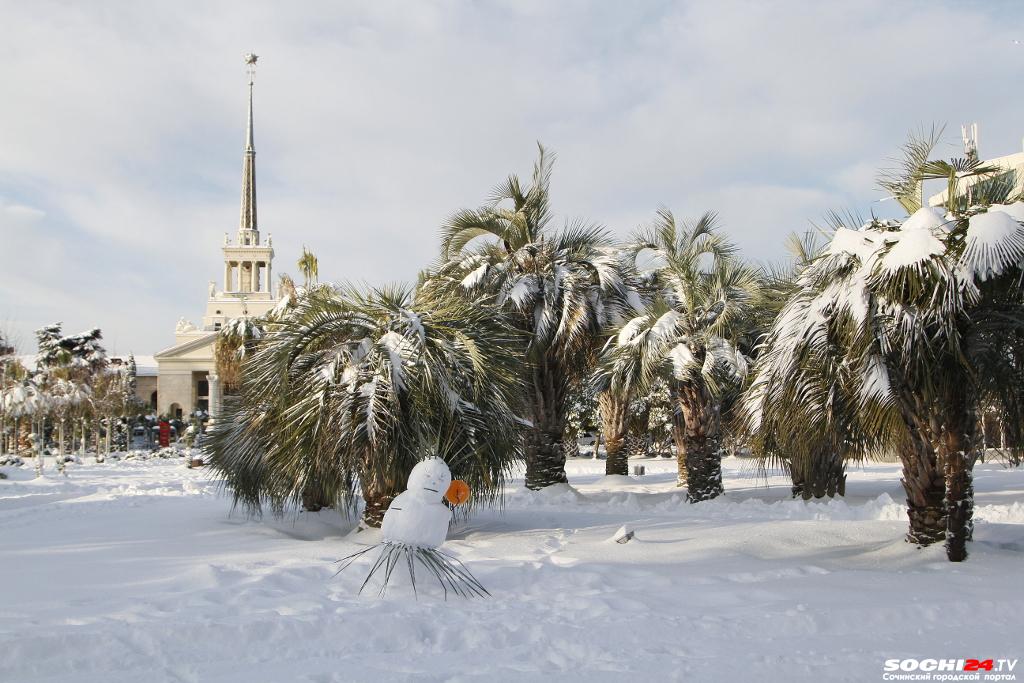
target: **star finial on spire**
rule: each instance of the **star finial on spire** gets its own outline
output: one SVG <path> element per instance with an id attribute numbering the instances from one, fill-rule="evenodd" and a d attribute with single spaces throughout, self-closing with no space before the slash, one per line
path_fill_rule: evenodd
<path id="1" fill-rule="evenodd" d="M 258 59 L 258 55 L 250 52 L 244 56 L 245 62 L 247 64 L 250 83 L 252 85 L 254 77 L 256 65 Z"/>

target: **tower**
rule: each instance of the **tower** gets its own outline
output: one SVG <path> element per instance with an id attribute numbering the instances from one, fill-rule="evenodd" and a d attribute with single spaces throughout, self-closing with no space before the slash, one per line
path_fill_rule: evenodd
<path id="1" fill-rule="evenodd" d="M 269 311 L 276 303 L 272 280 L 272 261 L 274 254 L 271 235 L 263 242 L 258 228 L 256 190 L 253 100 L 254 79 L 257 55 L 250 53 L 245 56 L 248 78 L 248 114 L 243 158 L 240 221 L 235 242 L 225 233 L 222 249 L 224 268 L 223 288 L 218 290 L 214 281 L 210 283 L 207 309 L 203 321 L 203 330 L 216 330 L 233 318 L 260 315 Z"/>
<path id="2" fill-rule="evenodd" d="M 965 156 L 972 161 L 979 161 L 978 148 L 978 124 L 976 123 L 967 124 L 961 125 L 962 137 L 964 148 Z"/>
<path id="3" fill-rule="evenodd" d="M 236 318 L 260 316 L 269 312 L 277 303 L 272 284 L 272 262 L 274 254 L 270 233 L 264 243 L 259 230 L 257 219 L 253 117 L 253 92 L 256 54 L 246 54 L 245 59 L 248 76 L 248 115 L 243 160 L 240 216 L 237 234 L 234 243 L 225 232 L 222 248 L 224 277 L 221 289 L 214 280 L 209 282 L 207 305 L 201 329 L 182 317 L 176 327 L 174 345 L 154 354 L 158 366 L 157 409 L 160 414 L 182 417 L 201 411 L 207 412 L 212 420 L 219 412 L 222 392 L 221 382 L 217 374 L 216 345 L 219 330 L 229 321 Z"/>

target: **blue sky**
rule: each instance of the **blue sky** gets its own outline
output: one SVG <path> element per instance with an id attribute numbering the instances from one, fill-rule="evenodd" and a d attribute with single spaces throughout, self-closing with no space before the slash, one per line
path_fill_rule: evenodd
<path id="1" fill-rule="evenodd" d="M 896 206 L 883 202 L 873 179 L 914 128 L 947 123 L 945 156 L 959 153 L 959 124 L 978 121 L 982 157 L 1020 151 L 1024 132 L 1024 32 L 1024 7 L 1016 3 L 914 2 L 801 3 L 729 2 L 557 2 L 51 3 L 0 2 L 0 132 L 0 324 L 29 352 L 34 328 L 61 319 L 69 332 L 99 325 L 112 352 L 148 354 L 170 345 L 177 317 L 201 318 L 208 280 L 220 277 L 221 234 L 237 230 L 245 109 L 244 52 L 260 53 L 256 90 L 256 141 L 260 228 L 274 234 L 275 272 L 292 272 L 303 243 L 318 253 L 322 279 L 380 282 L 410 279 L 435 257 L 438 226 L 456 208 L 478 205 L 509 172 L 528 173 L 538 139 L 558 154 L 553 184 L 554 207 L 565 218 L 585 217 L 625 236 L 664 204 L 683 217 L 714 209 L 749 259 L 782 259 L 784 237 L 837 208 L 890 215 Z"/>

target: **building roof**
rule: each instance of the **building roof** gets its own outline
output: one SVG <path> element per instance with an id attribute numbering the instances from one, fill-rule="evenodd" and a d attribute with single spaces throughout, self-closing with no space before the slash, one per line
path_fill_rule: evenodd
<path id="1" fill-rule="evenodd" d="M 157 352 L 154 357 L 155 362 L 175 357 L 196 349 L 213 344 L 217 336 L 217 332 L 213 331 L 203 332 L 202 335 L 174 345 Z"/>

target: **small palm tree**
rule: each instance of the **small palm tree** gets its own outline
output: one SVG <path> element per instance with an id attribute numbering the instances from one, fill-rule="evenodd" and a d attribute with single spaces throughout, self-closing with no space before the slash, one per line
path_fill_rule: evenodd
<path id="1" fill-rule="evenodd" d="M 678 223 L 670 211 L 661 210 L 653 227 L 637 236 L 631 251 L 655 265 L 651 275 L 658 298 L 622 326 L 605 350 L 599 380 L 620 401 L 628 401 L 640 391 L 646 391 L 658 377 L 669 382 L 674 406 L 674 432 L 677 448 L 679 483 L 688 485 L 688 498 L 692 503 L 713 498 L 722 492 L 721 465 L 722 403 L 726 390 L 738 386 L 746 372 L 746 359 L 737 346 L 749 318 L 749 310 L 758 290 L 757 272 L 735 259 L 735 247 L 719 234 L 714 214 L 705 214 L 695 223 Z"/>
<path id="2" fill-rule="evenodd" d="M 267 503 L 276 514 L 306 498 L 325 500 L 334 506 L 354 508 L 359 492 L 365 503 L 362 519 L 366 525 L 378 526 L 392 498 L 403 490 L 409 472 L 418 460 L 435 453 L 445 459 L 455 475 L 468 481 L 475 491 L 474 501 L 495 501 L 508 468 L 520 454 L 518 428 L 511 403 L 518 391 L 514 334 L 491 309 L 450 298 L 434 298 L 427 291 L 395 287 L 362 291 L 321 287 L 300 299 L 247 356 L 241 394 L 225 401 L 225 416 L 214 429 L 211 437 L 212 465 L 223 473 L 236 501 L 255 514 Z"/>
<path id="3" fill-rule="evenodd" d="M 222 384 L 223 394 L 232 394 L 237 392 L 241 385 L 241 366 L 246 356 L 254 347 L 257 341 L 263 337 L 265 324 L 262 320 L 248 317 L 230 319 L 221 329 L 217 336 L 214 349 L 214 358 L 218 377 Z"/>
<path id="4" fill-rule="evenodd" d="M 638 303 L 630 267 L 604 230 L 578 223 L 553 230 L 549 190 L 552 160 L 541 145 L 529 188 L 514 175 L 495 189 L 490 203 L 478 209 L 458 211 L 444 227 L 441 264 L 428 277 L 432 285 L 468 302 L 480 297 L 492 297 L 521 335 L 526 361 L 522 366 L 525 388 L 522 411 L 529 424 L 525 442 L 526 486 L 534 490 L 566 481 L 564 438 L 567 413 L 572 395 L 591 372 L 602 330 L 619 319 L 632 306 Z"/>
<path id="5" fill-rule="evenodd" d="M 792 260 L 784 266 L 765 268 L 756 312 L 760 343 L 754 349 L 756 391 L 747 391 L 740 403 L 740 428 L 750 439 L 752 448 L 760 456 L 763 467 L 773 463 L 788 471 L 793 481 L 792 494 L 806 499 L 845 494 L 845 459 L 862 457 L 861 451 L 850 447 L 853 434 L 849 425 L 855 415 L 837 416 L 838 411 L 856 408 L 856 400 L 842 391 L 849 388 L 838 375 L 845 367 L 815 353 L 813 349 L 801 350 L 801 364 L 788 362 L 794 352 L 779 353 L 779 329 L 774 328 L 776 321 L 787 320 L 794 308 L 808 305 L 801 296 L 801 287 L 806 284 L 801 277 L 826 248 L 815 232 L 802 235 L 791 234 L 787 241 Z M 835 438 L 842 425 L 848 427 L 843 436 Z M 822 396 L 830 397 L 826 400 L 808 400 Z M 834 214 L 829 220 L 842 221 Z"/>
<path id="6" fill-rule="evenodd" d="M 305 280 L 305 286 L 308 291 L 318 280 L 318 260 L 314 253 L 309 250 L 303 245 L 302 253 L 297 263 L 300 272 L 302 272 Z"/>
<path id="7" fill-rule="evenodd" d="M 58 468 L 61 472 L 65 472 L 64 451 L 66 422 L 74 415 L 80 404 L 91 400 L 92 392 L 88 386 L 72 380 L 58 379 L 53 384 L 50 391 L 54 416 L 57 421 L 58 433 L 57 437 L 58 447 L 57 451 L 58 463 Z"/>

